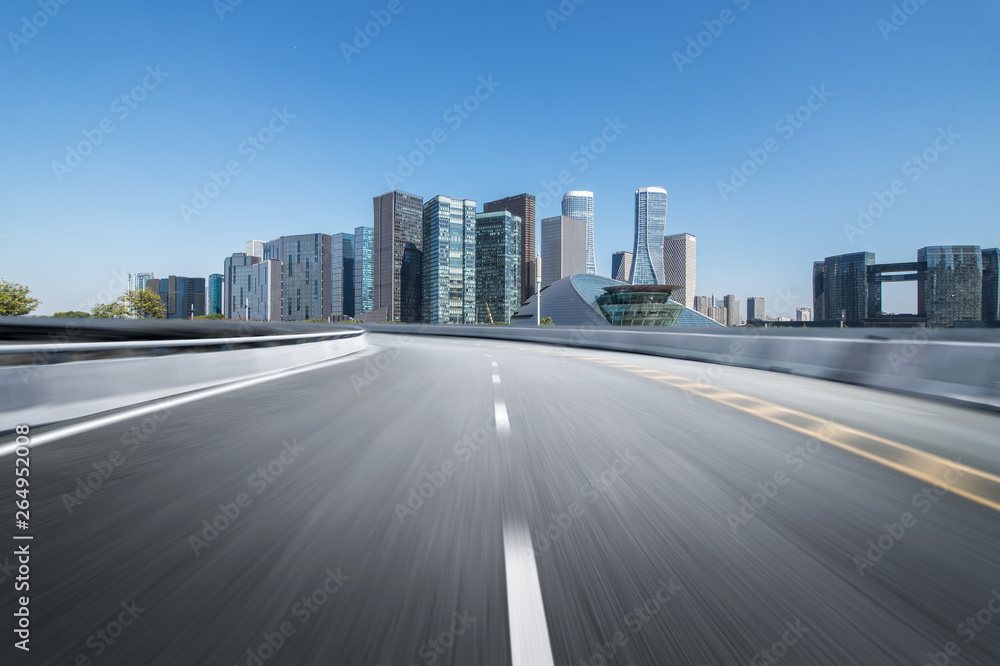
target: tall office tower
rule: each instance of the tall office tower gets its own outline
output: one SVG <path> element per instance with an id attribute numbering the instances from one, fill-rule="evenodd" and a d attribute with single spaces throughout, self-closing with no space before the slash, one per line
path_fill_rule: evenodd
<path id="1" fill-rule="evenodd" d="M 681 287 L 672 293 L 671 299 L 689 308 L 693 308 L 694 304 L 696 276 L 696 238 L 693 234 L 683 233 L 664 237 L 663 253 L 664 257 L 664 280 L 665 284 Z"/>
<path id="2" fill-rule="evenodd" d="M 142 272 L 138 273 L 128 273 L 128 291 L 138 291 L 144 289 L 146 281 L 153 278 L 154 274 L 150 272 Z"/>
<path id="3" fill-rule="evenodd" d="M 355 317 L 355 263 L 354 234 L 339 233 L 331 236 L 331 286 L 332 300 L 331 315 L 336 316 L 343 315 Z"/>
<path id="4" fill-rule="evenodd" d="M 529 297 L 535 293 L 536 281 L 535 265 L 536 249 L 536 201 L 534 195 L 526 194 L 520 194 L 484 204 L 482 211 L 488 213 L 506 211 L 510 212 L 513 216 L 520 217 L 522 221 L 521 246 L 520 251 L 522 259 L 521 276 L 522 285 L 521 290 L 521 303 L 527 301 Z"/>
<path id="5" fill-rule="evenodd" d="M 711 306 L 709 297 L 705 296 L 694 296 L 694 309 L 698 312 L 704 314 L 708 317 L 709 309 Z"/>
<path id="6" fill-rule="evenodd" d="M 812 321 L 812 312 L 811 308 L 806 307 L 802 308 L 796 308 L 796 321 L 803 322 L 808 322 Z"/>
<path id="7" fill-rule="evenodd" d="M 995 322 L 1000 321 L 1000 249 L 995 248 L 982 250 L 983 271 L 982 302 L 982 319 L 986 322 Z"/>
<path id="8" fill-rule="evenodd" d="M 632 285 L 665 285 L 663 274 L 664 267 L 663 252 L 664 232 L 666 224 L 667 204 L 667 191 L 657 187 L 643 187 L 635 192 L 635 244 L 633 254 L 633 266 L 631 271 Z"/>
<path id="9" fill-rule="evenodd" d="M 587 241 L 586 274 L 597 274 L 594 244 L 594 196 L 592 191 L 570 191 L 565 194 L 562 200 L 562 215 L 584 221 L 587 225 Z M 542 267 L 544 271 L 544 261 Z"/>
<path id="10" fill-rule="evenodd" d="M 222 314 L 223 310 L 223 289 L 224 275 L 215 273 L 210 275 L 207 282 L 206 291 L 206 306 L 207 314 Z"/>
<path id="11" fill-rule="evenodd" d="M 236 253 L 224 260 L 224 299 L 223 315 L 228 319 L 244 319 L 246 315 L 247 299 L 249 295 L 250 281 L 250 266 L 259 262 L 260 258 L 240 252 Z"/>
<path id="12" fill-rule="evenodd" d="M 710 306 L 709 308 L 708 317 L 725 326 L 728 325 L 729 312 L 725 306 Z"/>
<path id="13" fill-rule="evenodd" d="M 422 235 L 423 260 L 422 273 L 422 293 L 423 323 L 475 324 L 476 313 L 477 283 L 476 265 L 477 221 L 475 201 L 436 196 L 423 204 Z"/>
<path id="14" fill-rule="evenodd" d="M 812 280 L 813 288 L 813 304 L 812 313 L 816 321 L 822 321 L 828 319 L 825 308 L 825 270 L 826 266 L 825 261 L 816 261 L 813 265 L 813 276 Z"/>
<path id="15" fill-rule="evenodd" d="M 732 327 L 741 325 L 741 302 L 733 295 L 726 295 L 724 298 L 724 304 L 727 311 L 727 319 L 725 325 Z"/>
<path id="16" fill-rule="evenodd" d="M 822 271 L 814 265 L 813 278 L 814 306 L 818 312 L 822 311 L 822 319 L 839 320 L 850 327 L 863 327 L 863 320 L 869 316 L 869 306 L 873 299 L 880 301 L 880 294 L 869 294 L 867 268 L 875 263 L 875 255 L 869 251 L 826 257 Z M 816 293 L 821 293 L 822 298 L 817 300 Z M 822 282 L 821 289 L 817 284 L 818 278 Z"/>
<path id="17" fill-rule="evenodd" d="M 633 256 L 631 252 L 625 251 L 619 251 L 612 254 L 612 265 L 611 274 L 612 278 L 618 281 L 626 283 L 630 282 L 632 260 Z"/>
<path id="18" fill-rule="evenodd" d="M 252 321 L 281 321 L 281 262 L 274 260 L 263 260 L 240 270 L 246 271 L 248 278 L 247 290 L 245 294 L 246 303 L 245 312 Z"/>
<path id="19" fill-rule="evenodd" d="M 280 321 L 305 321 L 311 319 L 325 319 L 331 315 L 332 302 L 331 235 L 315 233 L 310 234 L 283 236 L 264 244 L 264 260 L 278 260 L 281 264 L 281 298 Z"/>
<path id="20" fill-rule="evenodd" d="M 165 307 L 167 319 L 185 319 L 205 315 L 205 279 L 170 275 L 169 278 L 157 279 L 151 278 L 146 280 L 145 289 L 157 293 Z"/>
<path id="21" fill-rule="evenodd" d="M 917 255 L 918 263 L 926 262 L 926 269 L 922 279 L 918 279 L 918 311 L 928 317 L 927 326 L 950 327 L 957 321 L 982 321 L 983 287 L 983 268 L 982 252 L 980 246 L 931 246 L 919 249 Z"/>
<path id="22" fill-rule="evenodd" d="M 245 253 L 249 256 L 253 256 L 263 260 L 263 254 L 265 241 L 259 240 L 251 240 L 246 242 L 246 248 Z"/>
<path id="23" fill-rule="evenodd" d="M 354 267 L 355 303 L 355 316 L 374 310 L 374 274 L 373 265 L 374 243 L 373 237 L 374 231 L 373 227 L 355 227 L 355 241 L 354 245 L 355 259 Z"/>
<path id="24" fill-rule="evenodd" d="M 373 198 L 374 216 L 374 310 L 385 310 L 385 321 L 419 322 L 421 317 L 421 298 L 422 230 L 423 198 L 397 190 Z"/>
<path id="25" fill-rule="evenodd" d="M 558 280 L 576 274 L 587 273 L 587 227 L 584 221 L 564 215 L 544 219 L 541 223 L 541 287 L 544 288 Z"/>
<path id="26" fill-rule="evenodd" d="M 766 311 L 765 298 L 761 297 L 751 297 L 747 299 L 747 322 L 749 323 L 754 320 L 762 320 L 766 319 Z"/>
<path id="27" fill-rule="evenodd" d="M 521 303 L 521 232 L 522 220 L 506 211 L 476 215 L 475 223 L 476 243 L 476 311 L 478 323 L 501 322 L 509 323 L 510 319 Z"/>

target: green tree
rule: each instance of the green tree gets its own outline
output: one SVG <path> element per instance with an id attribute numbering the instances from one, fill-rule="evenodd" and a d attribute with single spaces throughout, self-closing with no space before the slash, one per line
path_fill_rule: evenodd
<path id="1" fill-rule="evenodd" d="M 129 315 L 133 315 L 139 318 L 148 318 L 161 319 L 166 317 L 166 308 L 158 294 L 155 294 L 151 291 L 143 289 L 126 292 L 120 299 L 121 303 L 126 309 Z"/>
<path id="2" fill-rule="evenodd" d="M 220 313 L 211 313 L 195 317 L 196 320 L 223 320 L 226 318 Z"/>
<path id="3" fill-rule="evenodd" d="M 540 320 L 540 325 L 545 326 L 550 326 L 554 325 L 554 323 L 551 317 L 545 317 Z"/>
<path id="4" fill-rule="evenodd" d="M 63 311 L 61 312 L 57 312 L 52 315 L 54 317 L 67 317 L 80 318 L 91 317 L 90 313 L 82 311 Z"/>
<path id="5" fill-rule="evenodd" d="M 31 298 L 29 287 L 0 279 L 0 316 L 24 316 L 36 309 L 40 303 L 39 299 Z"/>
<path id="6" fill-rule="evenodd" d="M 116 319 L 128 317 L 128 311 L 120 299 L 108 303 L 98 303 L 92 309 L 90 316 L 97 318 L 112 318 Z"/>

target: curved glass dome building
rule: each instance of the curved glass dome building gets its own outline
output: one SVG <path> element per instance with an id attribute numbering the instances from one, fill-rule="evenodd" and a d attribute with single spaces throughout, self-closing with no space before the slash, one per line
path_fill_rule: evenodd
<path id="1" fill-rule="evenodd" d="M 510 321 L 511 325 L 536 325 L 537 299 L 541 296 L 541 318 L 551 317 L 554 324 L 562 326 L 597 326 L 721 327 L 719 323 L 670 299 L 671 291 L 678 288 L 665 285 L 632 285 L 596 275 L 578 274 L 556 281 L 521 305 Z"/>

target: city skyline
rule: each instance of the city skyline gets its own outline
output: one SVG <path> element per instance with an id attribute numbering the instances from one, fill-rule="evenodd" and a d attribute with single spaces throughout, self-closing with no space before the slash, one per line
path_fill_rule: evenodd
<path id="1" fill-rule="evenodd" d="M 597 273 L 608 274 L 611 252 L 632 247 L 632 192 L 645 183 L 660 183 L 672 194 L 667 232 L 699 236 L 699 284 L 706 293 L 729 293 L 738 284 L 745 293 L 795 295 L 787 314 L 809 301 L 812 258 L 866 250 L 883 257 L 908 256 L 910 247 L 962 244 L 1000 247 L 1000 233 L 994 220 L 997 91 L 987 87 L 1000 46 L 984 34 L 1000 15 L 997 6 L 980 2 L 953 8 L 929 3 L 899 31 L 886 36 L 878 27 L 892 6 L 850 0 L 833 7 L 734 5 L 735 22 L 689 64 L 676 58 L 718 13 L 699 6 L 671 3 L 641 8 L 648 20 L 636 26 L 628 6 L 581 5 L 566 21 L 551 25 L 542 7 L 524 1 L 470 9 L 461 22 L 485 37 L 517 38 L 531 46 L 525 53 L 499 55 L 482 49 L 462 59 L 424 36 L 443 20 L 454 20 L 445 7 L 410 5 L 350 63 L 338 47 L 371 17 L 363 8 L 290 3 L 276 16 L 245 2 L 221 19 L 208 3 L 182 0 L 159 10 L 156 21 L 142 21 L 126 8 L 66 9 L 17 50 L 7 48 L 5 74 L 12 95 L 0 101 L 8 123 L 8 150 L 20 158 L 1 167 L 0 262 L 3 278 L 28 285 L 42 302 L 38 314 L 74 309 L 110 288 L 125 289 L 116 275 L 136 271 L 203 276 L 219 271 L 218 260 L 242 249 L 243 240 L 293 233 L 347 233 L 371 219 L 366 197 L 395 188 L 428 196 L 451 191 L 491 202 L 521 191 L 537 196 L 537 220 L 559 214 L 562 195 L 575 189 L 594 191 L 598 208 L 594 233 Z M 590 69 L 588 106 L 567 105 L 561 79 Z M 814 46 L 791 63 L 781 50 L 759 45 L 779 43 L 789 35 L 810 35 Z M 916 309 L 913 291 L 889 289 L 885 308 L 902 313 Z M 31 249 L 45 245 L 49 258 L 76 277 L 68 283 L 32 256 Z M 15 3 L 0 9 L 0 22 L 16 32 L 27 9 Z M 577 54 L 576 44 L 608 41 L 608 54 Z M 66 154 L 87 140 L 85 133 L 102 140 L 78 160 Z M 103 36 L 110 29 L 129 38 L 118 49 L 109 49 Z M 761 151 L 768 137 L 780 144 L 761 166 Z M 491 158 L 471 164 L 465 156 L 486 149 Z M 390 65 L 408 73 L 386 85 Z M 102 118 L 115 127 L 112 133 L 96 135 Z M 426 72 L 448 72 L 429 86 Z M 747 75 L 753 70 L 772 73 L 763 81 Z M 387 172 L 404 181 L 386 184 Z"/>

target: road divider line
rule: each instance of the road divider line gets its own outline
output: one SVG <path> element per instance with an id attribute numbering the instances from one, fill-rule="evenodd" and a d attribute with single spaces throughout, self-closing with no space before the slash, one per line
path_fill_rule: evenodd
<path id="1" fill-rule="evenodd" d="M 509 435 L 511 430 L 506 406 L 501 397 L 495 400 L 495 417 L 497 432 L 502 435 Z"/>
<path id="2" fill-rule="evenodd" d="M 503 525 L 503 533 L 512 666 L 555 666 L 548 631 L 533 547 L 529 530 L 525 522 Z"/>
<path id="3" fill-rule="evenodd" d="M 495 385 L 499 385 L 500 383 L 500 379 L 499 375 L 494 373 L 492 376 L 493 384 Z"/>
<path id="4" fill-rule="evenodd" d="M 924 482 L 941 485 L 946 473 L 961 472 L 956 482 L 947 484 L 948 490 L 993 510 L 1000 511 L 1000 476 L 910 446 L 765 400 L 719 387 L 693 382 L 688 379 L 653 373 L 650 369 L 634 366 L 625 370 L 639 376 L 671 386 L 824 442 Z"/>

